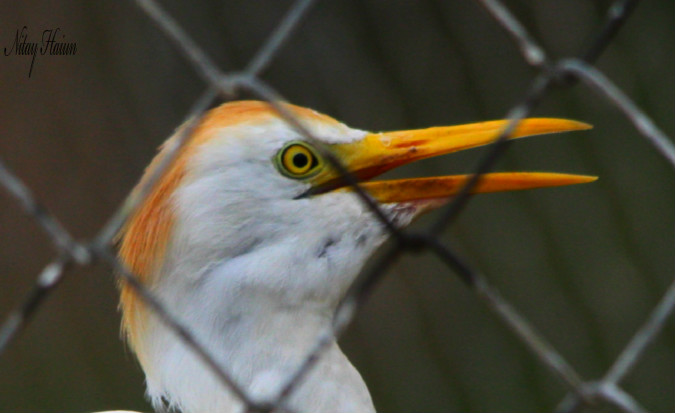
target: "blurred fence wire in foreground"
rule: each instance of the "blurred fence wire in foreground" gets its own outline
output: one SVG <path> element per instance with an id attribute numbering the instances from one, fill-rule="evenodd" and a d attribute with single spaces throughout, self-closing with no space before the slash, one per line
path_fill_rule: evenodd
<path id="1" fill-rule="evenodd" d="M 33 195 L 30 189 L 0 161 L 0 182 L 47 234 L 59 253 L 39 274 L 35 286 L 19 307 L 10 313 L 0 331 L 0 354 L 13 342 L 50 293 L 74 266 L 88 266 L 95 262 L 106 262 L 129 284 L 146 304 L 190 347 L 217 376 L 225 387 L 238 396 L 250 412 L 285 411 L 284 403 L 302 382 L 333 338 L 343 332 L 378 281 L 402 253 L 427 250 L 439 257 L 503 322 L 522 342 L 535 358 L 545 365 L 569 392 L 556 408 L 556 412 L 573 412 L 607 403 L 619 411 L 635 413 L 647 412 L 640 402 L 621 387 L 621 381 L 642 358 L 651 342 L 662 329 L 675 307 L 675 282 L 668 287 L 659 302 L 605 374 L 599 379 L 584 379 L 554 347 L 491 286 L 480 272 L 470 266 L 451 248 L 441 242 L 439 237 L 457 218 L 470 200 L 471 190 L 491 168 L 509 146 L 507 139 L 520 120 L 528 116 L 553 89 L 586 86 L 604 98 L 607 104 L 617 107 L 638 131 L 675 168 L 675 148 L 670 140 L 639 107 L 593 65 L 638 4 L 637 0 L 618 0 L 609 8 L 604 22 L 585 49 L 576 57 L 552 61 L 545 51 L 499 0 L 478 0 L 485 9 L 516 43 L 525 61 L 537 71 L 523 99 L 512 106 L 505 116 L 512 121 L 484 152 L 472 175 L 459 193 L 427 230 L 400 231 L 359 186 L 358 182 L 330 152 L 323 153 L 390 232 L 394 241 L 369 269 L 360 275 L 337 309 L 333 326 L 316 338 L 316 344 L 305 360 L 289 377 L 275 401 L 264 404 L 252 399 L 229 375 L 228 366 L 218 364 L 202 346 L 187 326 L 181 325 L 164 305 L 155 297 L 116 259 L 112 241 L 122 224 L 135 210 L 190 137 L 192 129 L 202 114 L 218 98 L 235 99 L 243 92 L 252 94 L 272 105 L 285 120 L 309 140 L 316 140 L 296 117 L 277 102 L 284 100 L 272 87 L 258 78 L 293 33 L 315 2 L 311 0 L 297 0 L 242 72 L 223 73 L 171 16 L 153 0 L 135 0 L 137 4 L 179 50 L 204 80 L 206 89 L 186 117 L 188 124 L 178 139 L 173 141 L 169 153 L 143 188 L 131 194 L 95 236 L 87 240 L 75 240 Z"/>

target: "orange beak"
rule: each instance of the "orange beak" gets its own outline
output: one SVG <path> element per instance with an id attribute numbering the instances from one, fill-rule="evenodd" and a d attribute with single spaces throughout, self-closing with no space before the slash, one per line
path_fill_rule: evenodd
<path id="1" fill-rule="evenodd" d="M 382 203 L 447 198 L 456 194 L 469 176 L 461 175 L 378 181 L 369 180 L 393 168 L 419 160 L 485 145 L 493 142 L 508 125 L 510 121 L 500 120 L 463 125 L 415 130 L 368 134 L 361 140 L 351 143 L 330 145 L 330 149 L 357 178 L 365 190 L 375 199 Z M 516 172 L 512 173 L 492 173 L 483 175 L 472 193 L 508 191 L 585 183 L 598 179 L 591 176 L 533 172 Z M 590 125 L 572 120 L 541 118 L 521 120 L 508 139 L 513 139 L 559 132 L 590 129 Z M 334 168 L 327 168 L 311 180 L 317 194 L 335 189 L 350 190 Z"/>

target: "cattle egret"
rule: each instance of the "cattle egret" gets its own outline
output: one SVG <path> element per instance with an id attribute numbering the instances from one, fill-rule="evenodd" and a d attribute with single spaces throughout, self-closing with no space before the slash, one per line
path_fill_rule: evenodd
<path id="1" fill-rule="evenodd" d="M 119 258 L 197 338 L 254 401 L 273 401 L 288 377 L 305 358 L 321 332 L 331 325 L 334 310 L 370 255 L 388 238 L 386 229 L 310 139 L 285 122 L 267 102 L 243 101 L 226 103 L 206 113 L 192 132 L 191 138 L 120 233 Z M 394 132 L 372 133 L 354 129 L 315 111 L 282 103 L 358 180 L 397 227 L 407 226 L 418 214 L 442 205 L 462 186 L 467 176 L 448 176 L 382 181 L 370 181 L 387 170 L 415 161 L 487 144 L 496 138 L 509 121 L 492 121 L 466 125 Z M 142 304 L 128 285 L 122 287 L 123 330 L 145 373 L 149 398 L 157 410 L 175 409 L 185 413 L 243 412 L 243 405 L 158 317 Z M 334 341 L 285 405 L 296 412 L 375 412 L 365 382 Z M 595 177 L 550 173 L 487 173 L 473 192 L 482 193 L 574 184 L 592 181 Z M 579 122 L 559 119 L 527 119 L 520 122 L 510 138 L 586 129 L 591 126 Z M 164 145 L 146 171 L 146 178 L 167 154 Z"/>

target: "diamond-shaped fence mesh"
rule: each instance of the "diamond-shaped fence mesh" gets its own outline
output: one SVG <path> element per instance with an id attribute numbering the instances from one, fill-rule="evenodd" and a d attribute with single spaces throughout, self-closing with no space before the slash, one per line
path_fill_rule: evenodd
<path id="1" fill-rule="evenodd" d="M 333 336 L 341 336 L 398 260 L 407 254 L 429 253 L 442 263 L 441 273 L 432 277 L 457 276 L 526 349 L 516 357 L 529 359 L 521 364 L 535 370 L 544 365 L 547 372 L 542 381 L 555 379 L 553 386 L 566 394 L 557 405 L 548 405 L 548 409 L 558 413 L 610 408 L 611 411 L 645 412 L 653 405 L 668 406 L 668 402 L 645 402 L 623 386 L 624 379 L 649 356 L 650 344 L 666 329 L 675 307 L 675 282 L 666 288 L 650 284 L 653 299 L 642 307 L 651 309 L 646 314 L 639 309 L 629 317 L 643 317 L 626 341 L 610 346 L 616 349 L 600 375 L 587 376 L 587 369 L 575 364 L 578 354 L 570 356 L 565 351 L 575 352 L 574 348 L 559 349 L 533 322 L 493 286 L 491 272 L 469 263 L 465 252 L 449 246 L 445 235 L 465 212 L 471 199 L 470 191 L 486 172 L 493 170 L 510 144 L 505 140 L 520 120 L 530 115 L 550 98 L 560 98 L 561 91 L 580 90 L 593 104 L 615 109 L 608 115 L 633 126 L 626 134 L 642 137 L 672 167 L 675 167 L 675 146 L 648 114 L 652 108 L 640 108 L 630 94 L 617 87 L 612 78 L 594 65 L 601 56 L 616 41 L 616 35 L 630 20 L 638 1 L 620 0 L 608 5 L 606 15 L 591 33 L 586 33 L 583 47 L 569 58 L 556 59 L 540 44 L 531 28 L 525 26 L 503 2 L 484 0 L 478 2 L 520 50 L 520 58 L 531 68 L 530 83 L 524 86 L 523 98 L 510 104 L 504 118 L 511 119 L 509 126 L 480 155 L 462 191 L 428 222 L 400 231 L 359 187 L 356 179 L 328 152 L 325 155 L 391 232 L 393 240 L 359 277 L 338 308 L 333 326 L 317 337 L 315 347 L 286 379 L 283 389 L 272 403 L 253 400 L 228 372 L 228 365 L 221 365 L 199 343 L 188 326 L 182 325 L 171 313 L 171 310 L 141 284 L 115 257 L 113 238 L 123 223 L 142 201 L 177 153 L 190 138 L 191 127 L 208 108 L 220 99 L 231 100 L 250 96 L 267 101 L 293 127 L 311 141 L 317 139 L 303 126 L 302 121 L 276 103 L 285 99 L 275 88 L 274 77 L 263 81 L 262 74 L 298 33 L 298 29 L 324 2 L 300 0 L 291 5 L 272 33 L 240 70 L 224 71 L 200 45 L 198 40 L 154 0 L 137 0 L 136 4 L 155 24 L 166 40 L 173 45 L 202 79 L 205 89 L 187 114 L 188 125 L 144 188 L 130 195 L 93 237 L 77 238 L 39 200 L 40 197 L 4 163 L 0 163 L 0 183 L 35 223 L 45 232 L 57 251 L 56 257 L 44 266 L 28 296 L 9 312 L 0 332 L 0 357 L 10 346 L 22 346 L 20 334 L 45 307 L 45 298 L 75 269 L 104 262 L 131 286 L 144 302 L 216 373 L 224 387 L 238 396 L 251 411 L 285 411 L 285 402 L 300 387 Z M 672 383 L 665 382 L 657 375 L 641 372 L 640 378 L 651 382 L 647 386 L 660 387 L 673 407 Z M 303 43 L 308 47 L 320 47 L 323 37 L 318 33 L 315 40 L 303 32 Z M 466 395 L 453 396 L 469 411 L 480 408 Z M 302 62 L 307 71 L 319 70 L 332 63 L 322 61 Z M 418 55 L 410 58 L 430 67 L 437 56 Z M 439 390 L 431 387 L 412 385 L 413 378 L 400 378 L 420 392 Z M 644 172 L 635 174 L 644 179 L 627 180 L 626 185 L 648 185 Z M 514 50 L 495 50 L 504 59 L 513 59 Z M 655 219 L 672 224 L 672 211 L 663 211 L 664 216 Z M 462 383 L 462 371 L 451 371 L 453 383 Z M 579 343 L 592 342 L 600 332 L 591 330 L 591 338 L 580 338 Z M 375 76 L 393 83 L 392 73 L 378 73 Z M 605 268 L 607 284 L 618 267 Z M 592 296 L 604 291 L 591 289 L 591 297 L 578 298 L 581 300 L 606 299 Z M 374 49 L 372 53 L 378 59 L 389 60 L 385 53 Z M 444 321 L 445 326 L 459 335 L 468 334 Z M 350 99 L 359 100 L 359 87 L 352 88 Z M 475 383 L 457 384 L 454 390 L 477 386 Z M 590 221 L 583 225 L 589 230 L 602 223 Z M 596 321 L 587 321 L 592 328 L 604 330 Z M 524 394 L 532 394 L 539 391 L 539 383 Z M 542 397 L 539 407 L 546 406 L 550 396 Z M 367 12 L 364 27 L 374 24 Z M 467 54 L 466 45 L 452 45 Z M 144 102 L 144 104 L 162 105 L 170 102 Z M 532 306 L 546 306 L 546 298 Z M 586 277 L 582 269 L 576 272 L 577 277 Z M 432 13 L 443 9 L 434 3 Z M 580 311 L 583 318 L 591 305 Z M 503 411 L 513 410 L 506 402 Z M 80 208 L 74 199 L 71 208 Z M 452 83 L 453 77 L 448 75 L 447 82 Z M 545 32 L 547 27 L 540 27 L 538 31 Z M 438 352 L 438 344 L 430 344 Z"/>

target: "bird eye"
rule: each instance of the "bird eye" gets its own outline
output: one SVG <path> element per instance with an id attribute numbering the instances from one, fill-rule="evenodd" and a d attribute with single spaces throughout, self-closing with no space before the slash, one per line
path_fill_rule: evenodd
<path id="1" fill-rule="evenodd" d="M 303 142 L 296 141 L 288 144 L 278 152 L 276 159 L 276 163 L 279 170 L 285 175 L 292 178 L 305 178 L 310 176 L 317 172 L 323 164 L 313 149 Z"/>

